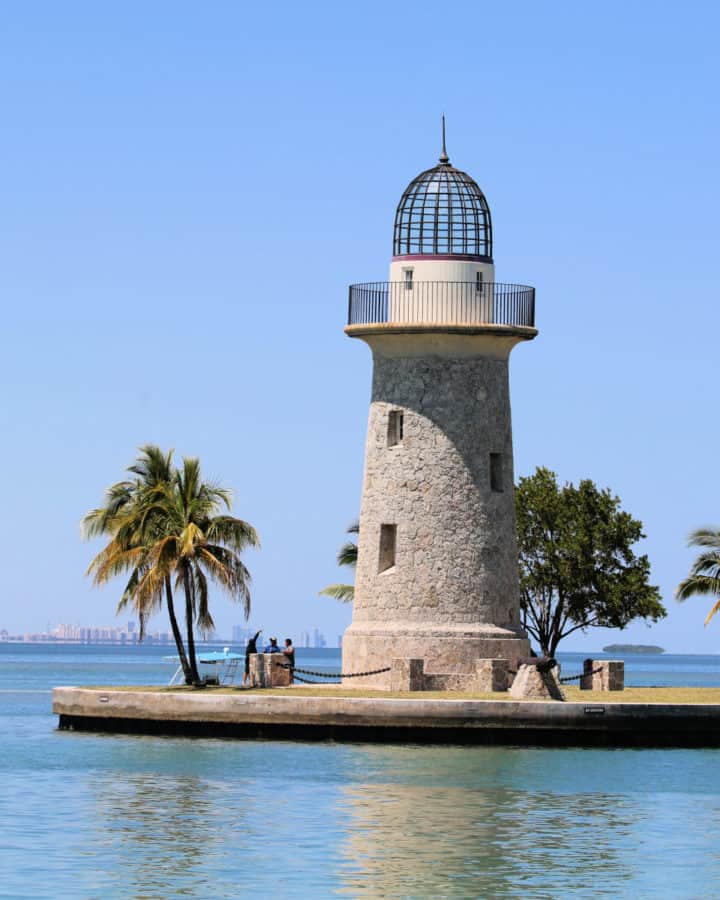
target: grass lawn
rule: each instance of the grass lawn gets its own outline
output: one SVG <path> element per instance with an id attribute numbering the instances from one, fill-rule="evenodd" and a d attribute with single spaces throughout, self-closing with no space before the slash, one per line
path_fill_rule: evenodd
<path id="1" fill-rule="evenodd" d="M 490 700 L 498 702 L 516 702 L 507 694 L 435 691 L 406 693 L 344 688 L 339 686 L 324 685 L 319 687 L 297 686 L 289 688 L 255 689 L 249 688 L 208 686 L 198 691 L 205 695 L 249 695 L 256 694 L 280 696 L 391 699 L 434 700 L 438 699 L 455 700 Z M 585 704 L 638 703 L 693 704 L 720 704 L 720 688 L 684 687 L 630 687 L 618 692 L 581 691 L 577 685 L 565 685 L 564 689 L 567 701 Z M 174 687 L 164 686 L 110 686 L 104 687 L 88 686 L 88 689 L 111 691 L 128 691 L 167 693 L 183 693 L 194 692 L 199 689 L 183 685 Z"/>

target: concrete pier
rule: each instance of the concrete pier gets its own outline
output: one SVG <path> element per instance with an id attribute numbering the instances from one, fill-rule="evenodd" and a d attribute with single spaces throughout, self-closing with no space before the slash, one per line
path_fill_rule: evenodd
<path id="1" fill-rule="evenodd" d="M 59 716 L 59 729 L 106 732 L 273 739 L 375 741 L 426 743 L 502 743 L 516 745 L 686 746 L 720 746 L 720 704 L 572 703 L 413 698 L 311 697 L 260 692 L 106 690 L 58 686 L 53 692 L 53 712 Z"/>

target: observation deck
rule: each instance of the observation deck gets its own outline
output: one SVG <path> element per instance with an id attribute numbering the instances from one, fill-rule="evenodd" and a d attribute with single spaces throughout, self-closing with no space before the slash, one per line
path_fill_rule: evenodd
<path id="1" fill-rule="evenodd" d="M 393 281 L 356 284 L 349 286 L 348 320 L 347 333 L 352 336 L 373 332 L 417 331 L 422 330 L 480 333 L 496 333 L 511 334 L 521 339 L 532 339 L 537 333 L 535 326 L 535 289 L 523 284 L 432 281 L 414 281 L 410 285 L 406 282 Z"/>

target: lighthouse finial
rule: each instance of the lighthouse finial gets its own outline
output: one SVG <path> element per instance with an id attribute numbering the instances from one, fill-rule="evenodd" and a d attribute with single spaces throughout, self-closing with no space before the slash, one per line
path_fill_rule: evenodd
<path id="1" fill-rule="evenodd" d="M 442 164 L 449 164 L 449 158 L 446 149 L 445 121 L 445 116 L 443 112 L 442 117 L 442 149 L 441 154 L 438 161 Z"/>

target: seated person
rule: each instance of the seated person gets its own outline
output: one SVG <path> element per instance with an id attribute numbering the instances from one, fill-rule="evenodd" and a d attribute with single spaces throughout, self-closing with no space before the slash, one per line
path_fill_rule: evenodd
<path id="1" fill-rule="evenodd" d="M 266 645 L 263 652 L 266 653 L 280 653 L 281 651 L 278 646 L 276 637 L 270 637 L 270 644 Z"/>

